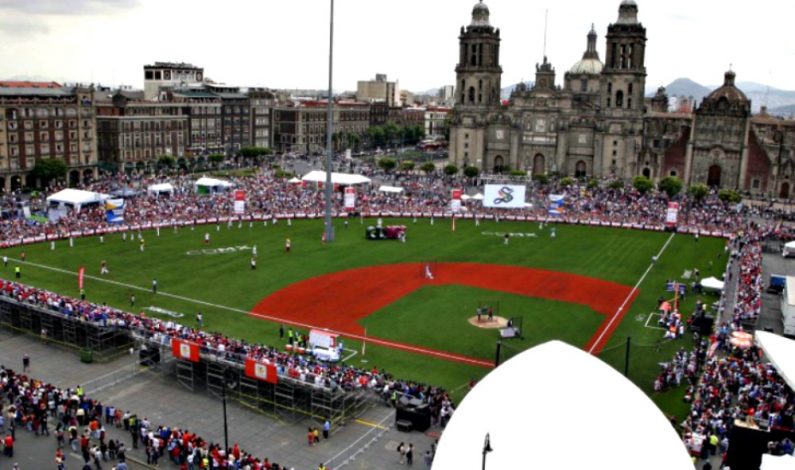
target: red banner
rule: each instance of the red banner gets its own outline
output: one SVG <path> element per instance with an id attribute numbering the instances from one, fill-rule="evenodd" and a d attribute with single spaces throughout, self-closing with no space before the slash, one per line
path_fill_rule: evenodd
<path id="1" fill-rule="evenodd" d="M 188 360 L 192 362 L 199 362 L 199 348 L 198 344 L 182 340 L 172 339 L 171 345 L 173 354 L 176 358 L 181 359 Z"/>
<path id="2" fill-rule="evenodd" d="M 274 384 L 278 383 L 278 378 L 277 369 L 275 365 L 268 363 L 260 362 L 250 358 L 247 358 L 245 364 L 245 375 L 248 377 Z"/>
<path id="3" fill-rule="evenodd" d="M 83 289 L 84 283 L 84 277 L 85 269 L 84 267 L 80 267 L 78 273 L 78 287 L 79 289 Z"/>
<path id="4" fill-rule="evenodd" d="M 667 211 L 666 216 L 666 225 L 670 228 L 677 226 L 678 218 L 679 204 L 676 202 L 669 202 Z"/>
<path id="5" fill-rule="evenodd" d="M 455 214 L 461 211 L 461 201 L 463 193 L 463 189 L 452 189 L 451 194 L 451 212 Z"/>

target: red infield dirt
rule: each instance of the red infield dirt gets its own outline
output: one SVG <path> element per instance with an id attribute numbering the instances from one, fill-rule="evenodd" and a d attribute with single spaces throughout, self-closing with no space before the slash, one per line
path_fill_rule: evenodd
<path id="1" fill-rule="evenodd" d="M 404 263 L 402 264 L 380 265 L 342 271 L 297 282 L 266 297 L 253 308 L 250 315 L 305 328 L 324 328 L 351 338 L 390 347 L 480 366 L 491 367 L 492 362 L 475 358 L 369 336 L 364 338 L 364 329 L 358 324 L 359 320 L 424 286 L 454 284 L 585 305 L 605 315 L 605 319 L 583 349 L 598 355 L 638 294 L 637 289 L 611 282 L 574 274 L 514 266 L 468 263 L 434 263 L 433 279 L 425 279 L 423 263 Z"/>

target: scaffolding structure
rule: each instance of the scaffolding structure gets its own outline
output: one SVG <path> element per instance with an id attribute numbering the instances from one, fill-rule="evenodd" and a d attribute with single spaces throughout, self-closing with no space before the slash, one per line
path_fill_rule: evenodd
<path id="1" fill-rule="evenodd" d="M 93 360 L 102 360 L 110 357 L 130 347 L 133 343 L 129 330 L 113 326 L 104 326 L 66 316 L 56 311 L 38 306 L 20 302 L 12 298 L 0 297 L 0 326 L 9 330 L 36 336 L 45 341 L 50 342 L 73 349 L 84 351 L 91 351 Z"/>

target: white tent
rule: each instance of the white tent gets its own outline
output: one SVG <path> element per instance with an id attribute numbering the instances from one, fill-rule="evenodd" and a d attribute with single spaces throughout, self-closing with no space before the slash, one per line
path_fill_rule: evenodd
<path id="1" fill-rule="evenodd" d="M 702 287 L 706 290 L 717 291 L 723 291 L 725 283 L 714 277 L 710 277 L 702 280 L 701 283 Z"/>
<path id="2" fill-rule="evenodd" d="M 148 186 L 147 192 L 151 194 L 170 193 L 174 193 L 174 188 L 172 184 L 168 183 L 159 183 Z"/>
<path id="3" fill-rule="evenodd" d="M 756 344 L 763 350 L 768 359 L 775 367 L 778 372 L 789 386 L 791 388 L 795 390 L 795 341 L 769 332 L 761 331 L 756 331 L 755 336 Z"/>
<path id="4" fill-rule="evenodd" d="M 401 187 L 397 187 L 391 186 L 383 185 L 379 187 L 378 191 L 382 192 L 393 193 L 401 193 L 405 190 Z"/>
<path id="5" fill-rule="evenodd" d="M 332 173 L 331 178 L 332 184 L 337 184 L 347 186 L 361 184 L 369 184 L 372 180 L 361 175 L 341 173 Z M 326 171 L 315 170 L 308 173 L 302 177 L 302 181 L 321 183 L 326 183 Z"/>
<path id="6" fill-rule="evenodd" d="M 207 177 L 202 177 L 194 183 L 197 188 L 205 188 L 204 191 L 214 192 L 230 188 L 234 185 L 228 181 Z"/>
<path id="7" fill-rule="evenodd" d="M 68 188 L 70 189 L 65 189 L 46 198 L 50 205 L 69 206 L 74 207 L 77 211 L 83 206 L 93 204 L 99 204 L 111 197 L 109 195 L 105 194 L 74 189 Z"/>
<path id="8" fill-rule="evenodd" d="M 476 193 L 475 195 L 471 197 L 473 200 L 477 200 L 481 201 L 484 199 L 484 195 L 481 193 Z"/>
<path id="9" fill-rule="evenodd" d="M 782 255 L 785 257 L 792 255 L 795 251 L 795 241 L 790 241 L 790 242 L 785 243 Z"/>
<path id="10" fill-rule="evenodd" d="M 610 366 L 594 356 L 559 341 L 551 341 L 528 350 L 507 361 L 482 379 L 464 399 L 453 415 L 441 437 L 434 462 L 434 469 L 465 469 L 480 468 L 485 436 L 489 434 L 492 451 L 487 456 L 487 469 L 545 468 L 633 470 L 639 468 L 658 470 L 693 470 L 693 464 L 682 441 L 665 416 L 643 391 Z M 573 436 L 586 436 L 580 440 Z"/>
<path id="11" fill-rule="evenodd" d="M 770 454 L 762 454 L 762 461 L 760 470 L 792 470 L 795 466 L 795 456 L 790 455 L 774 456 Z"/>
<path id="12" fill-rule="evenodd" d="M 302 181 L 296 177 L 294 177 L 290 179 L 289 178 L 288 183 L 294 184 L 301 183 Z"/>
<path id="13" fill-rule="evenodd" d="M 465 194 L 461 196 L 461 200 L 466 201 L 472 199 L 472 197 L 468 195 Z"/>

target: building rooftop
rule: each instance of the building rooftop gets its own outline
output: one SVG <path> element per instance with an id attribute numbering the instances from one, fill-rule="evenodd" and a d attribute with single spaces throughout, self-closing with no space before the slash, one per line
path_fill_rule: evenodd
<path id="1" fill-rule="evenodd" d="M 0 96 L 7 97 L 71 97 L 75 96 L 72 89 L 62 88 L 42 88 L 20 87 L 9 88 L 5 87 L 0 87 Z"/>
<path id="2" fill-rule="evenodd" d="M 0 88 L 44 88 L 51 89 L 62 88 L 62 85 L 55 82 L 42 82 L 20 81 L 0 81 Z"/>
<path id="3" fill-rule="evenodd" d="M 144 65 L 144 69 L 151 68 L 167 68 L 190 69 L 197 69 L 201 70 L 201 67 L 194 66 L 193 64 L 181 62 L 156 62 L 151 65 Z"/>

